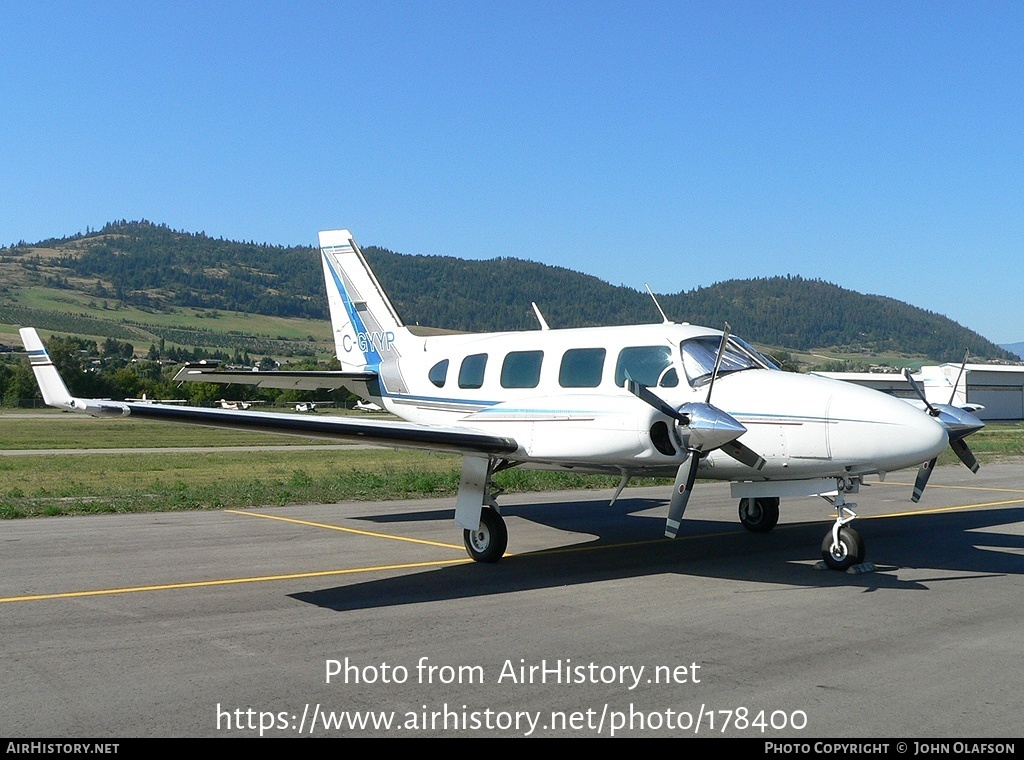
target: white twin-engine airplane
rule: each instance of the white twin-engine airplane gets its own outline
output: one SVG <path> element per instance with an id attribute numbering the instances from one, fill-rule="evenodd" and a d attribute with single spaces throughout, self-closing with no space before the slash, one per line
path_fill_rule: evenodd
<path id="1" fill-rule="evenodd" d="M 20 331 L 47 404 L 95 415 L 129 415 L 214 426 L 343 439 L 458 453 L 463 459 L 455 517 L 470 557 L 480 562 L 497 562 L 505 552 L 508 537 L 492 479 L 496 472 L 516 466 L 620 475 L 613 502 L 633 476 L 675 477 L 664 535 L 675 538 L 696 477 L 731 481 L 741 523 L 750 531 L 769 532 L 778 522 L 780 497 L 824 496 L 838 513 L 822 544 L 822 557 L 828 567 L 841 570 L 864 562 L 865 543 L 849 524 L 856 516 L 844 497 L 858 491 L 864 477 L 921 465 L 915 495 L 921 492 L 937 456 L 950 443 L 968 466 L 978 467 L 963 438 L 984 426 L 977 418 L 951 405 L 933 405 L 925 411 L 892 396 L 844 382 L 780 371 L 749 345 L 724 331 L 675 323 L 550 330 L 538 311 L 541 330 L 421 337 L 406 328 L 347 230 L 321 232 L 319 238 L 340 372 L 227 372 L 186 366 L 177 379 L 299 389 L 349 389 L 403 419 L 392 421 L 221 410 L 71 398 L 34 329 Z"/>

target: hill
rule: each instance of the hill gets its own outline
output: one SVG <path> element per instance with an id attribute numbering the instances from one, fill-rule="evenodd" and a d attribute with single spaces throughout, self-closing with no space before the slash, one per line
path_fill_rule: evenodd
<path id="1" fill-rule="evenodd" d="M 1008 344 L 1000 344 L 1001 348 L 1018 357 L 1024 360 L 1024 341 L 1020 342 Z"/>
<path id="2" fill-rule="evenodd" d="M 119 221 L 82 234 L 0 249 L 0 323 L 39 323 L 47 314 L 60 313 L 61 331 L 142 340 L 155 336 L 180 345 L 232 345 L 252 351 L 273 351 L 272 341 L 305 339 L 299 354 L 327 348 L 327 306 L 318 253 L 313 247 L 288 247 L 220 239 L 146 222 Z M 956 361 L 967 347 L 977 359 L 1014 360 L 1008 352 L 949 319 L 893 299 L 856 293 L 826 282 L 791 276 L 726 282 L 658 298 L 673 320 L 718 326 L 728 321 L 736 333 L 755 343 L 795 350 L 827 349 L 846 354 L 909 355 L 936 361 Z M 473 261 L 441 256 L 410 256 L 371 246 L 363 251 L 406 323 L 450 329 L 479 331 L 536 328 L 530 302 L 537 301 L 551 327 L 644 323 L 661 320 L 648 294 L 567 269 L 511 258 Z M 238 316 L 226 330 L 230 315 L 263 315 L 247 323 Z M 300 319 L 298 330 L 285 326 Z"/>

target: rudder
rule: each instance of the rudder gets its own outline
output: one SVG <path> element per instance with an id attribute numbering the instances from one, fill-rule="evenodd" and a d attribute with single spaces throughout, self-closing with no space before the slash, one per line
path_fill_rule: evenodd
<path id="1" fill-rule="evenodd" d="M 349 230 L 320 231 L 319 240 L 337 356 L 344 370 L 362 371 L 367 369 L 378 372 L 392 392 L 405 392 L 404 383 L 397 368 L 397 361 L 401 355 L 401 345 L 410 341 L 409 333 L 391 302 L 370 268 Z"/>

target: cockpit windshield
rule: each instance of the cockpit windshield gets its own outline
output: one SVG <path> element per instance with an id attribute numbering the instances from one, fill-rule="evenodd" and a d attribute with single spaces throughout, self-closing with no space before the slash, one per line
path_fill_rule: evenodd
<path id="1" fill-rule="evenodd" d="M 687 340 L 682 342 L 680 347 L 683 361 L 683 366 L 690 385 L 694 387 L 707 384 L 711 379 L 720 345 L 721 339 L 715 336 L 706 336 Z M 750 369 L 779 369 L 775 365 L 746 343 L 731 335 L 726 344 L 718 372 L 719 377 L 727 374 Z"/>

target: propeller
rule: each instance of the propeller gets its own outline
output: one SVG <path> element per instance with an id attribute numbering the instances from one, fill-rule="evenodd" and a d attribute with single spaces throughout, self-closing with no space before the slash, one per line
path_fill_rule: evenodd
<path id="1" fill-rule="evenodd" d="M 976 474 L 980 466 L 977 459 L 964 439 L 969 435 L 983 428 L 985 424 L 970 412 L 953 405 L 957 388 L 970 354 L 966 351 L 948 404 L 934 404 L 929 401 L 920 385 L 913 378 L 909 370 L 905 368 L 903 374 L 925 406 L 926 412 L 937 420 L 946 430 L 951 448 L 963 464 Z M 921 497 L 936 463 L 936 458 L 920 466 L 915 482 L 912 500 L 916 504 Z"/>
<path id="2" fill-rule="evenodd" d="M 665 537 L 670 538 L 676 538 L 681 524 L 681 520 L 687 504 L 695 480 L 700 458 L 699 451 L 688 451 L 686 460 L 679 467 L 676 474 L 665 527 Z"/>
<path id="3" fill-rule="evenodd" d="M 626 377 L 626 387 L 628 391 L 663 414 L 675 420 L 688 455 L 677 469 L 665 530 L 666 537 L 676 538 L 692 489 L 701 457 L 712 450 L 719 449 L 747 466 L 759 470 L 767 463 L 764 458 L 737 440 L 748 430 L 738 420 L 710 403 L 711 394 L 729 335 L 729 327 L 726 323 L 705 401 L 684 403 L 677 408 L 670 405 L 647 387 Z"/>
<path id="4" fill-rule="evenodd" d="M 949 405 L 953 405 L 955 398 L 957 389 L 964 372 L 969 356 L 969 349 L 965 349 L 965 352 L 957 378 L 952 387 L 950 398 L 948 402 Z"/>

